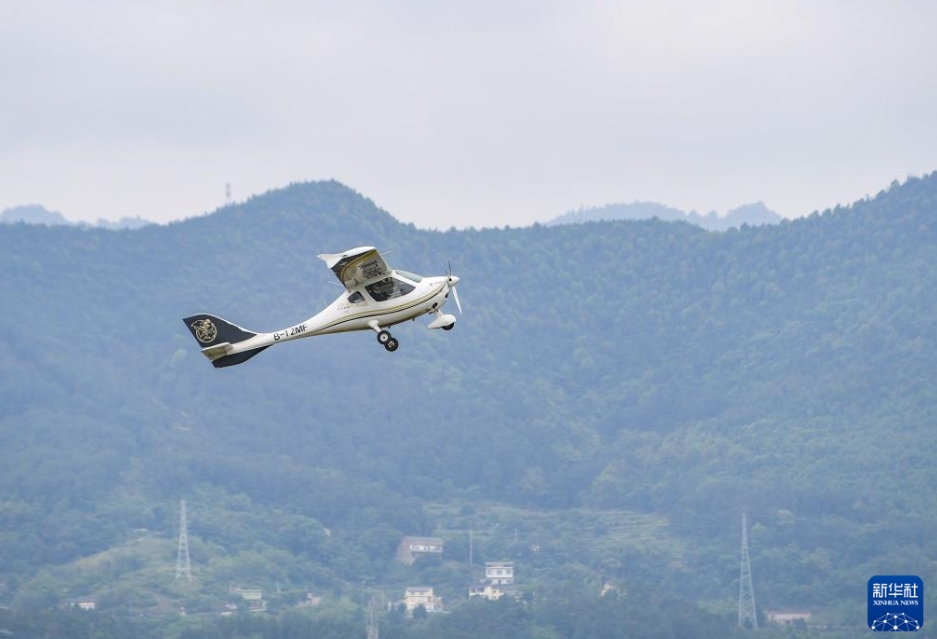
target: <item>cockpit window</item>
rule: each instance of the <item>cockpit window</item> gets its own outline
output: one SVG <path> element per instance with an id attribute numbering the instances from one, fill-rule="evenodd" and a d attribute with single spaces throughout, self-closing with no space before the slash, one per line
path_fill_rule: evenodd
<path id="1" fill-rule="evenodd" d="M 365 287 L 370 296 L 377 302 L 381 302 L 396 298 L 407 294 L 413 291 L 415 287 L 401 280 L 389 277 L 368 285 Z"/>
<path id="2" fill-rule="evenodd" d="M 418 283 L 424 278 L 422 276 L 405 271 L 397 270 L 396 272 L 403 277 L 413 282 Z"/>
<path id="3" fill-rule="evenodd" d="M 354 291 L 347 299 L 347 303 L 354 304 L 359 303 L 365 301 L 364 296 L 358 291 Z"/>

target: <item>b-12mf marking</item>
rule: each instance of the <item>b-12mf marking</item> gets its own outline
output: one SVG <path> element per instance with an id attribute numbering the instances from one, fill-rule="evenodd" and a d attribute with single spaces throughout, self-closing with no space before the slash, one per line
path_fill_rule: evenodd
<path id="1" fill-rule="evenodd" d="M 342 253 L 319 255 L 346 289 L 337 299 L 319 313 L 299 324 L 269 333 L 256 333 L 209 314 L 201 313 L 184 318 L 184 323 L 202 347 L 201 351 L 216 368 L 240 364 L 272 345 L 325 334 L 372 329 L 377 335 L 377 340 L 389 353 L 397 350 L 399 343 L 387 329 L 396 324 L 428 313 L 434 316 L 427 328 L 449 330 L 456 324 L 456 317 L 441 311 L 451 292 L 460 311 L 461 307 L 456 290 L 459 278 L 449 272 L 446 276 L 424 277 L 404 271 L 390 269 L 375 247 L 366 246 L 351 249 Z"/>

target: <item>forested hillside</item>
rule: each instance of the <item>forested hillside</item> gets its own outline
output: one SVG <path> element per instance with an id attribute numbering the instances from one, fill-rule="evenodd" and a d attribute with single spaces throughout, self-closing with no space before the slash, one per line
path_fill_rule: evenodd
<path id="1" fill-rule="evenodd" d="M 284 607 L 312 590 L 364 604 L 369 592 L 429 581 L 456 606 L 478 575 L 467 564 L 469 530 L 474 531 L 474 563 L 511 558 L 528 594 L 597 592 L 605 581 L 627 592 L 646 589 L 730 613 L 737 593 L 741 513 L 748 513 L 756 599 L 760 608 L 805 608 L 835 627 L 865 625 L 865 582 L 874 574 L 916 574 L 934 584 L 937 424 L 937 173 L 890 187 L 873 198 L 798 220 L 713 234 L 685 223 L 631 221 L 438 232 L 399 223 L 367 199 L 336 182 L 299 183 L 185 222 L 122 231 L 0 224 L 0 603 L 21 611 L 39 610 L 91 595 L 107 608 L 164 610 L 167 600 L 208 612 L 232 584 L 278 590 Z M 368 333 L 320 337 L 270 349 L 243 365 L 215 371 L 199 352 L 180 318 L 204 310 L 256 330 L 276 330 L 312 315 L 341 292 L 317 255 L 361 245 L 379 246 L 393 268 L 440 275 L 451 260 L 465 312 L 453 332 L 425 331 L 421 320 L 395 329 L 401 349 L 390 355 Z M 407 534 L 441 535 L 447 542 L 445 561 L 406 569 L 394 561 L 395 545 Z M 195 587 L 173 582 L 179 499 L 188 500 Z"/>

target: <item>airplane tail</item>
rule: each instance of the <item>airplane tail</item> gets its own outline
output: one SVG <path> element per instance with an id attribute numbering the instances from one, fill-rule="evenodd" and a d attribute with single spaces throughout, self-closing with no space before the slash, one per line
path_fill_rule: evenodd
<path id="1" fill-rule="evenodd" d="M 242 363 L 265 349 L 268 345 L 236 353 L 232 353 L 235 344 L 251 339 L 258 334 L 233 324 L 221 318 L 211 315 L 202 313 L 184 318 L 183 321 L 202 348 L 202 352 L 216 368 L 226 367 Z"/>

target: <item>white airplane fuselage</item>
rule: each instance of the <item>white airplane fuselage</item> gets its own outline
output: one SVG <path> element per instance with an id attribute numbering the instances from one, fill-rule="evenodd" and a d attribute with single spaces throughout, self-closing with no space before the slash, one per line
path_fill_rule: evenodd
<path id="1" fill-rule="evenodd" d="M 259 333 L 249 339 L 233 344 L 226 354 L 230 355 L 265 347 L 276 344 L 319 335 L 362 330 L 380 330 L 423 315 L 439 311 L 445 303 L 450 289 L 447 276 L 422 277 L 419 282 L 408 282 L 415 288 L 409 293 L 383 301 L 377 301 L 361 286 L 350 292 L 345 291 L 325 309 L 301 323 L 271 333 Z M 437 327 L 431 323 L 430 328 L 438 328 L 455 322 L 454 316 L 442 316 L 447 319 Z"/>
<path id="2" fill-rule="evenodd" d="M 303 322 L 274 332 L 262 333 L 249 330 L 214 315 L 202 312 L 183 318 L 186 327 L 201 347 L 201 353 L 217 368 L 224 368 L 245 362 L 272 345 L 320 335 L 353 331 L 370 330 L 375 332 L 378 343 L 390 352 L 395 352 L 400 344 L 387 328 L 428 313 L 434 316 L 426 328 L 450 330 L 456 324 L 456 316 L 441 311 L 451 292 L 460 313 L 461 307 L 456 287 L 460 279 L 449 272 L 447 276 L 423 277 L 406 271 L 391 269 L 374 246 L 361 246 L 339 253 L 326 253 L 318 255 L 341 283 L 344 292 L 323 310 Z"/>

